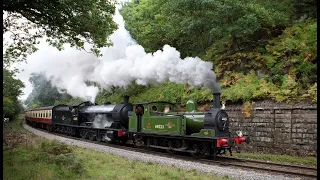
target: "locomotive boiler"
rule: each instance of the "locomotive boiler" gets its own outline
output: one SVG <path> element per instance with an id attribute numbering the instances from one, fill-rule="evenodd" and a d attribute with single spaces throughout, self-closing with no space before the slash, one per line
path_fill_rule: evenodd
<path id="1" fill-rule="evenodd" d="M 87 124 L 91 124 L 94 126 L 98 126 L 98 124 L 94 121 L 99 121 L 100 124 L 101 124 L 100 128 L 122 128 L 127 129 L 128 127 L 128 111 L 132 111 L 132 107 L 133 107 L 131 103 L 129 103 L 129 96 L 125 96 L 124 101 L 120 104 L 111 104 L 107 102 L 102 105 L 93 105 L 89 103 L 87 103 L 84 107 L 80 107 L 79 110 L 79 120 L 80 120 L 79 124 L 82 125 Z M 111 124 L 108 126 L 101 126 L 104 124 Z M 110 123 L 105 123 L 108 122 Z"/>

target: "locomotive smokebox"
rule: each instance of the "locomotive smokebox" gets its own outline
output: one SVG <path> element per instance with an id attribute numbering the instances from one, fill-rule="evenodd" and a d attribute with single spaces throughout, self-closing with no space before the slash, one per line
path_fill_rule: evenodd
<path id="1" fill-rule="evenodd" d="M 213 94 L 214 101 L 213 99 L 213 108 L 217 108 L 220 109 L 220 97 L 221 93 L 219 92 L 215 92 L 211 94 Z"/>

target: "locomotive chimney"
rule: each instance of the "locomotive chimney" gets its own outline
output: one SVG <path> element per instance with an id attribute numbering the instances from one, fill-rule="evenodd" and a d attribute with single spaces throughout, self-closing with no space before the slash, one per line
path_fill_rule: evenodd
<path id="1" fill-rule="evenodd" d="M 122 103 L 127 104 L 129 103 L 129 96 L 124 96 L 124 102 Z"/>
<path id="2" fill-rule="evenodd" d="M 108 102 L 104 102 L 104 105 L 108 105 L 111 104 L 111 103 L 107 101 Z"/>
<path id="3" fill-rule="evenodd" d="M 220 97 L 221 93 L 219 92 L 215 92 L 211 94 L 213 94 L 214 101 L 213 99 L 213 107 L 216 108 L 220 109 Z"/>

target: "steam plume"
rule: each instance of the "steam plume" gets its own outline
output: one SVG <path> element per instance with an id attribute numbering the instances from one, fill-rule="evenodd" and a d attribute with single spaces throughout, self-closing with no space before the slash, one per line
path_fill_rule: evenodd
<path id="1" fill-rule="evenodd" d="M 92 123 L 93 128 L 103 128 L 110 127 L 113 122 L 113 119 L 112 118 L 108 118 L 107 115 L 108 114 L 97 114 L 97 116 L 96 114 Z"/>

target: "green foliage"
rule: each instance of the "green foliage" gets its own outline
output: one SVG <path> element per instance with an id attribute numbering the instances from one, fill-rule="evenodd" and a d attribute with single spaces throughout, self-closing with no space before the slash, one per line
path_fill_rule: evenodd
<path id="1" fill-rule="evenodd" d="M 312 18 L 316 18 L 317 16 L 317 0 L 291 0 L 292 3 L 294 7 L 293 18 L 299 20 L 297 21 L 301 21 L 301 19 Z"/>
<path id="2" fill-rule="evenodd" d="M 3 113 L 4 117 L 9 117 L 7 118 L 14 119 L 23 109 L 21 103 L 18 99 L 18 98 L 22 93 L 22 88 L 24 88 L 24 83 L 20 80 L 15 78 L 15 72 L 7 70 L 8 69 L 3 68 Z"/>
<path id="3" fill-rule="evenodd" d="M 314 85 L 310 87 L 307 91 L 308 92 L 301 97 L 305 98 L 313 100 L 311 101 L 316 103 L 317 101 L 317 83 L 314 83 Z"/>
<path id="4" fill-rule="evenodd" d="M 140 1 L 134 1 L 127 3 L 121 12 L 126 20 L 126 26 L 134 38 L 140 44 L 145 47 L 147 51 L 155 51 L 161 48 L 164 44 L 168 44 L 177 48 L 181 53 L 183 57 L 205 54 L 206 49 L 211 46 L 214 42 L 223 38 L 231 43 L 228 49 L 235 51 L 240 49 L 243 42 L 248 41 L 252 44 L 257 39 L 253 35 L 261 33 L 268 34 L 274 27 L 283 26 L 289 23 L 290 17 L 291 7 L 287 1 L 271 1 L 223 0 L 191 0 L 187 1 L 183 0 L 166 1 L 162 0 L 142 0 Z"/>
<path id="5" fill-rule="evenodd" d="M 64 155 L 72 153 L 72 149 L 68 146 L 66 144 L 60 143 L 57 141 L 50 141 L 48 142 L 43 142 L 41 143 L 41 147 L 42 151 L 43 151 L 49 154 L 56 155 L 56 156 L 58 155 L 62 155 L 62 154 Z"/>
<path id="6" fill-rule="evenodd" d="M 235 74 L 234 72 L 230 77 L 226 77 L 221 81 L 225 81 L 222 85 L 223 89 L 222 90 L 222 99 L 236 102 L 237 101 L 247 101 L 253 99 L 261 99 L 268 96 L 272 91 L 273 88 L 272 85 L 262 78 L 261 79 L 257 76 L 256 72 L 252 70 L 249 74 L 245 75 L 241 73 Z M 228 81 L 230 81 L 231 80 L 230 84 Z"/>
<path id="7" fill-rule="evenodd" d="M 8 42 L 4 44 L 4 63 L 7 65 L 15 61 L 20 61 L 25 60 L 27 55 L 32 53 L 37 50 L 36 46 L 41 38 L 46 37 L 47 41 L 51 45 L 61 50 L 64 44 L 68 43 L 73 47 L 84 49 L 84 43 L 87 42 L 94 46 L 90 49 L 93 53 L 98 55 L 100 53 L 98 48 L 104 47 L 110 45 L 108 37 L 117 27 L 111 18 L 115 11 L 115 5 L 113 1 L 97 1 L 99 0 L 83 1 L 79 0 L 73 1 L 67 0 L 51 1 L 47 0 L 43 1 L 30 1 L 24 2 L 8 0 L 4 2 L 3 7 L 5 18 L 3 22 L 3 34 L 8 33 L 12 42 Z"/>
<path id="8" fill-rule="evenodd" d="M 119 88 L 115 88 L 113 92 L 102 92 L 97 95 L 96 102 L 101 105 L 102 103 L 108 101 L 112 103 L 119 103 L 123 101 L 123 95 L 130 95 L 130 102 L 136 103 L 139 102 L 162 101 L 166 101 L 180 104 L 184 106 L 189 99 L 193 99 L 198 102 L 204 102 L 211 101 L 213 98 L 210 90 L 206 89 L 202 89 L 198 87 L 192 88 L 188 87 L 187 85 L 177 84 L 171 82 L 167 82 L 160 85 L 155 85 L 146 87 L 134 84 L 130 85 L 126 90 L 122 89 L 120 92 Z"/>
<path id="9" fill-rule="evenodd" d="M 78 98 L 74 98 L 67 94 L 62 94 L 62 98 L 60 100 L 55 100 L 55 101 L 53 105 L 65 104 L 66 105 L 76 105 L 81 103 L 85 101 L 84 99 Z M 69 96 L 71 98 L 63 98 L 65 96 Z"/>
<path id="10" fill-rule="evenodd" d="M 214 45 L 212 51 L 210 49 L 204 58 L 212 57 L 216 58 L 214 62 L 216 65 L 215 71 L 220 81 L 223 88 L 222 95 L 226 100 L 237 101 L 241 100 L 243 101 L 259 99 L 273 99 L 280 102 L 303 99 L 309 99 L 316 103 L 316 99 L 313 94 L 317 91 L 314 87 L 311 91 L 307 90 L 317 82 L 316 66 L 317 48 L 316 21 L 309 20 L 301 23 L 297 23 L 290 27 L 286 28 L 280 36 L 269 40 L 265 46 L 256 48 L 253 52 L 239 52 L 232 54 L 227 54 L 223 52 L 223 43 L 217 42 L 221 44 Z M 213 49 L 218 48 L 220 51 Z"/>
<path id="11" fill-rule="evenodd" d="M 317 46 L 317 32 L 316 21 L 311 20 L 302 23 L 298 23 L 291 27 L 286 29 L 281 36 L 270 41 L 266 48 L 268 55 L 265 55 L 266 64 L 269 65 L 270 72 L 274 74 L 284 75 L 286 73 L 294 73 L 300 81 L 304 87 L 311 82 L 316 80 L 316 68 Z M 288 72 L 283 71 L 284 68 L 290 68 Z M 282 66 L 277 68 L 276 65 L 282 63 Z M 276 70 L 271 70 L 275 67 Z"/>

